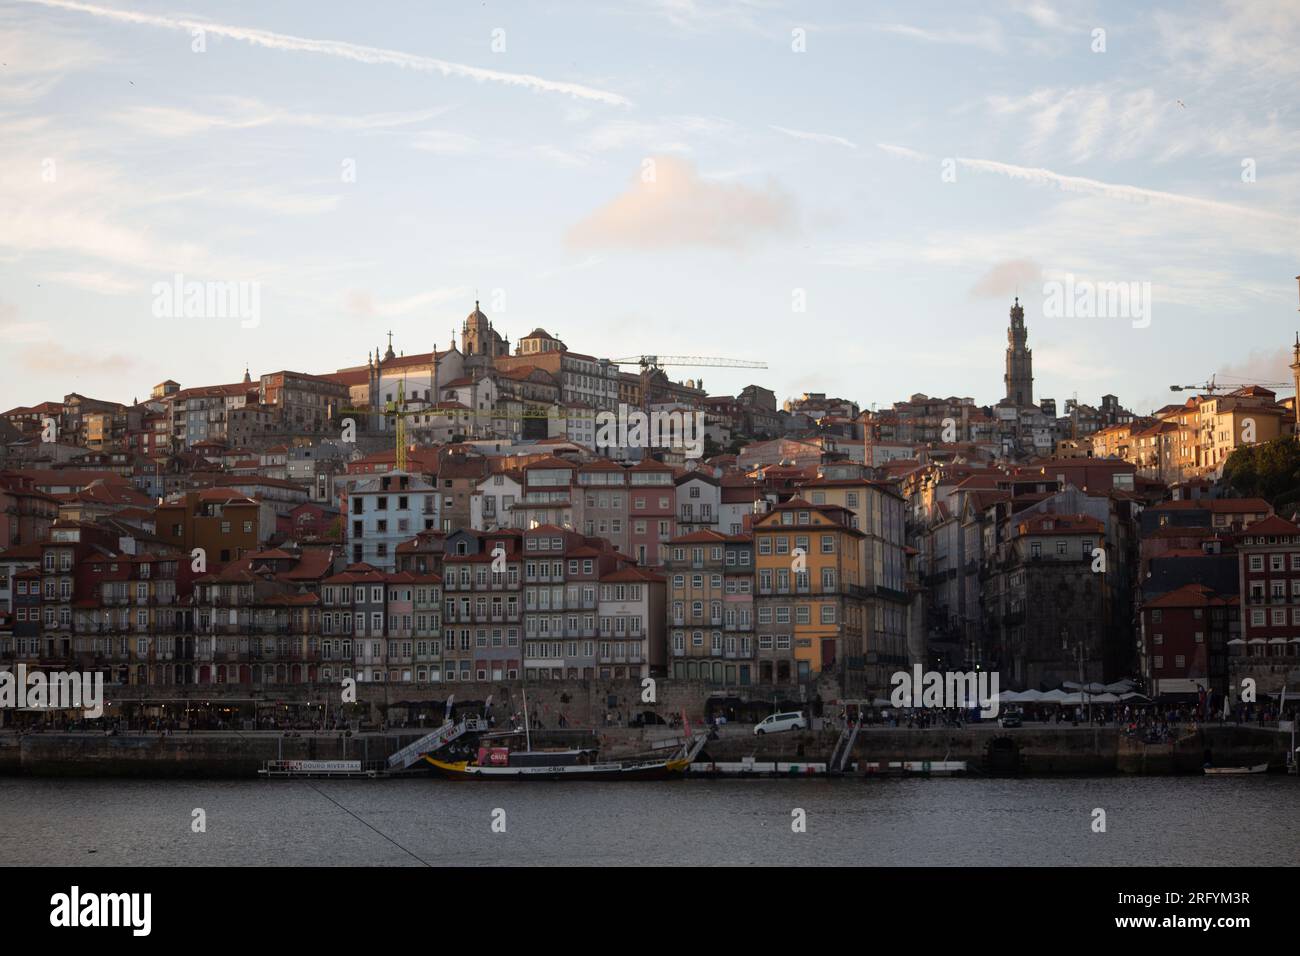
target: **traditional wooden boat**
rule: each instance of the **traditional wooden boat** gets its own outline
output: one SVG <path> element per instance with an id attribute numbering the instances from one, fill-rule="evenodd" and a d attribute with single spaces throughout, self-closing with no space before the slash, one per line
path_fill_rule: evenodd
<path id="1" fill-rule="evenodd" d="M 423 757 L 437 773 L 449 779 L 468 780 L 657 780 L 683 777 L 690 761 L 683 758 L 647 761 L 632 760 L 600 762 L 596 751 L 587 749 L 568 750 L 512 751 L 506 747 L 480 747 L 476 760 L 444 761 L 430 755 Z"/>
<path id="2" fill-rule="evenodd" d="M 1264 763 L 1251 766 L 1231 767 L 1207 767 L 1203 768 L 1206 775 L 1231 775 L 1254 774 L 1265 773 L 1268 769 L 1268 763 Z"/>

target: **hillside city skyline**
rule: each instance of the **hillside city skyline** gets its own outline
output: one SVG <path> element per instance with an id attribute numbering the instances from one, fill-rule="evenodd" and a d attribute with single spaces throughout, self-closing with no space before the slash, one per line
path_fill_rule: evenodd
<path id="1" fill-rule="evenodd" d="M 1295 326 L 1300 201 L 1295 173 L 1296 22 L 1288 3 L 1214 4 L 1192 21 L 1175 4 L 1138 9 L 1105 1 L 1074 11 L 1039 0 L 1009 0 L 978 12 L 891 3 L 869 13 L 831 2 L 624 3 L 503 11 L 479 6 L 436 12 L 405 3 L 384 21 L 343 9 L 196 4 L 182 17 L 159 0 L 123 4 L 17 0 L 0 8 L 0 134 L 8 146 L 0 182 L 0 334 L 20 359 L 0 386 L 0 408 L 29 403 L 44 386 L 117 398 L 121 383 L 224 381 L 251 365 L 326 371 L 393 331 L 404 351 L 427 351 L 477 298 L 516 337 L 539 325 L 599 356 L 665 353 L 745 358 L 770 364 L 764 384 L 783 397 L 822 391 L 881 408 L 917 392 L 995 402 L 1005 303 L 1021 296 L 1046 395 L 1116 395 L 1143 414 L 1165 404 L 1167 384 L 1203 382 L 1214 373 L 1283 382 Z M 255 329 L 222 317 L 158 319 L 149 290 L 179 274 L 198 282 L 258 282 L 262 317 Z M 1149 284 L 1149 325 L 1115 317 L 1047 317 L 1050 282 Z M 747 384 L 723 369 L 704 376 L 723 395 Z M 718 62 L 748 81 L 738 87 L 718 81 Z M 980 76 L 978 89 L 949 79 Z"/>

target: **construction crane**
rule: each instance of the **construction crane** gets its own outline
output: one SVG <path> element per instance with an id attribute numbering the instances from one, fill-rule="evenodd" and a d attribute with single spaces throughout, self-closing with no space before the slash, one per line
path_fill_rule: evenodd
<path id="1" fill-rule="evenodd" d="M 698 356 L 679 356 L 647 354 L 612 360 L 615 365 L 637 365 L 646 370 L 668 366 L 715 367 L 768 369 L 767 363 L 743 360 Z"/>
<path id="2" fill-rule="evenodd" d="M 1215 375 L 1211 377 L 1207 383 L 1191 385 L 1170 385 L 1170 390 L 1176 392 L 1187 390 L 1192 391 L 1213 393 L 1219 391 L 1233 391 L 1254 385 L 1271 389 L 1282 388 L 1294 388 L 1294 382 L 1260 382 L 1256 381 L 1224 384 L 1217 384 Z"/>
<path id="3" fill-rule="evenodd" d="M 407 403 L 406 379 L 404 375 L 401 382 L 401 401 L 391 400 L 386 402 L 381 413 L 384 417 L 393 417 L 395 421 L 395 456 L 394 469 L 403 472 L 407 470 L 407 448 L 405 419 L 410 416 L 425 413 L 427 409 L 416 409 L 409 411 L 404 411 L 400 408 Z M 376 413 L 374 408 L 342 408 L 336 414 L 351 414 L 372 415 Z"/>
<path id="4" fill-rule="evenodd" d="M 698 356 L 681 356 L 645 354 L 611 361 L 618 365 L 634 365 L 640 367 L 639 386 L 642 410 L 649 409 L 649 390 L 648 385 L 651 375 L 666 366 L 740 368 L 767 369 L 767 363 L 725 358 Z"/>

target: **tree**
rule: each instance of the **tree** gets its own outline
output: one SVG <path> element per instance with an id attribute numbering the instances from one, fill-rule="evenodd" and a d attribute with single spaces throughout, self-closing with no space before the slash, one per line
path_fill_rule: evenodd
<path id="1" fill-rule="evenodd" d="M 1279 513 L 1285 505 L 1293 505 L 1300 501 L 1300 443 L 1290 437 L 1280 437 L 1266 443 L 1245 445 L 1235 450 L 1224 464 L 1223 480 L 1233 491 L 1244 497 L 1261 497 L 1269 501 Z"/>

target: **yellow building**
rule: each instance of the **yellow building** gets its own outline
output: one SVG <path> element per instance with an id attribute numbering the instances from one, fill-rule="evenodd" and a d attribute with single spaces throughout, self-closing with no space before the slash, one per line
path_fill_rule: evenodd
<path id="1" fill-rule="evenodd" d="M 869 687 L 879 689 L 887 687 L 892 673 L 909 665 L 906 641 L 910 600 L 905 587 L 905 529 L 906 501 L 894 485 L 867 478 L 863 467 L 852 463 L 832 463 L 821 466 L 818 478 L 802 483 L 800 493 L 815 506 L 828 505 L 841 507 L 853 514 L 852 527 L 861 533 L 860 544 L 865 624 L 864 666 Z"/>
<path id="2" fill-rule="evenodd" d="M 1203 396 L 1199 399 L 1196 418 L 1198 455 L 1196 466 L 1200 474 L 1218 474 L 1233 451 L 1244 445 L 1266 443 L 1282 435 L 1287 411 L 1276 402 L 1276 393 L 1260 386 L 1246 386 L 1227 395 Z"/>
<path id="3" fill-rule="evenodd" d="M 854 513 L 835 505 L 815 505 L 797 497 L 755 518 L 753 528 L 755 551 L 755 597 L 758 679 L 761 684 L 789 685 L 831 675 L 839 680 L 846 697 L 864 689 L 865 633 L 862 532 L 854 528 Z"/>

